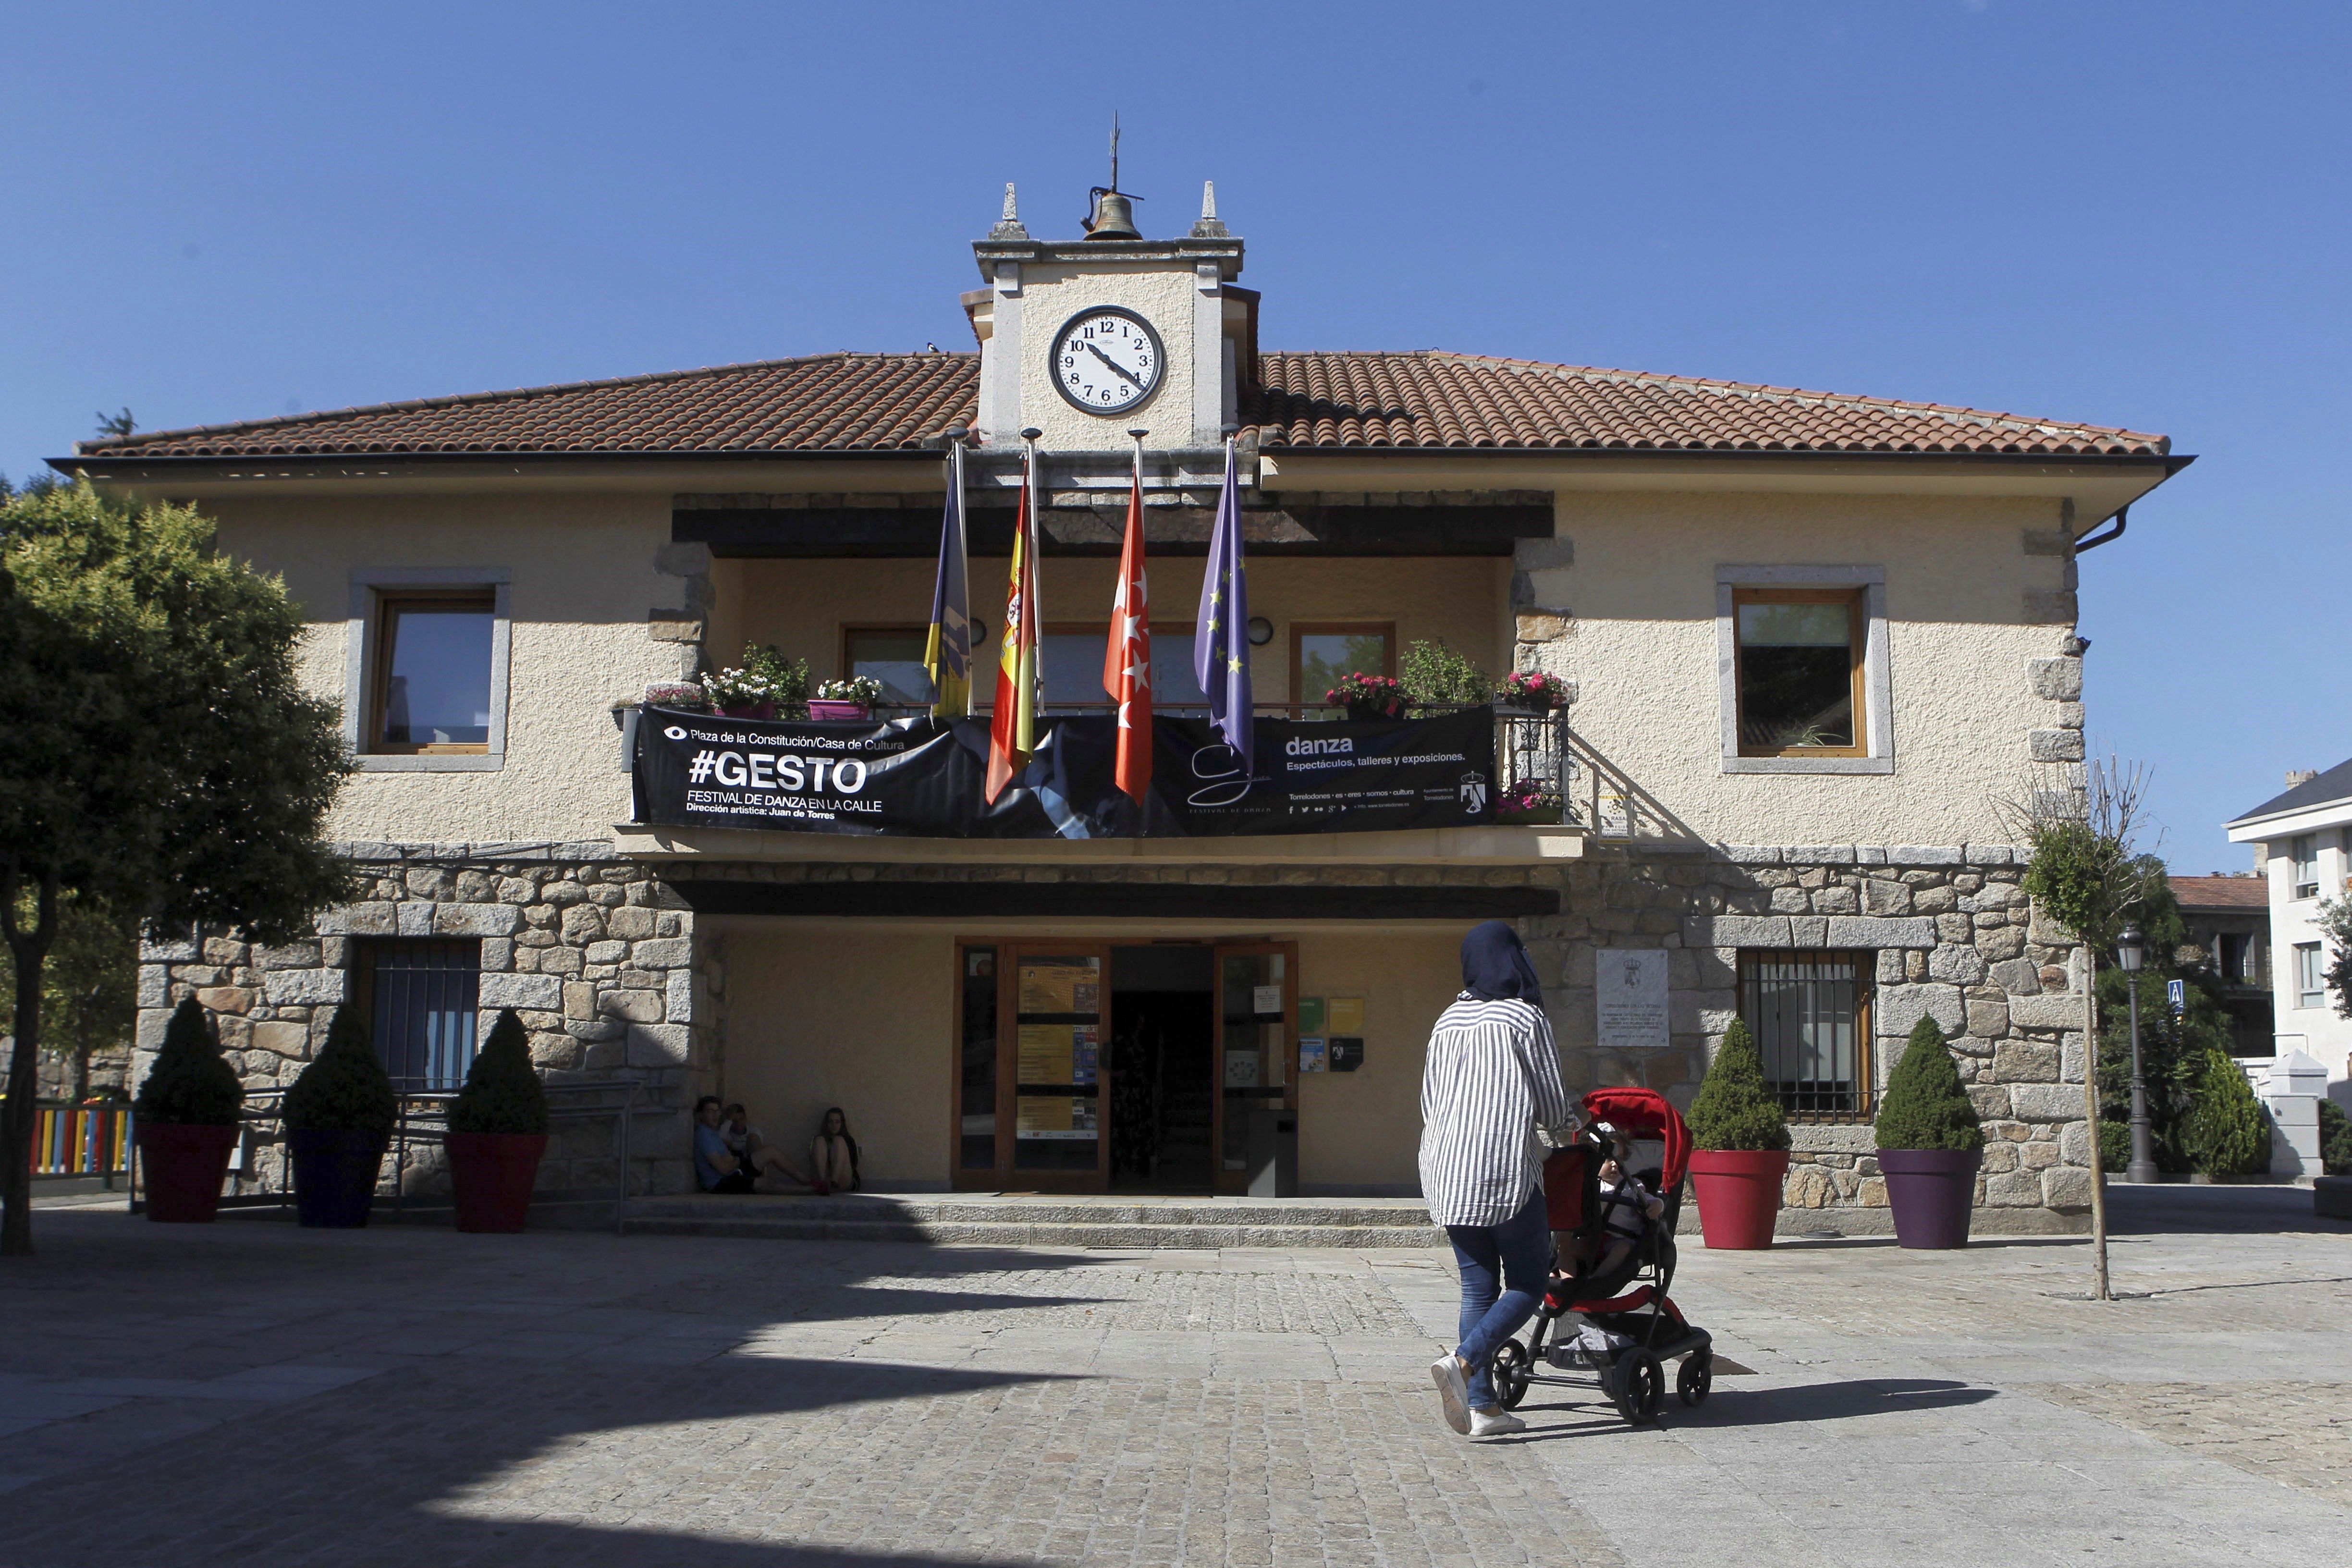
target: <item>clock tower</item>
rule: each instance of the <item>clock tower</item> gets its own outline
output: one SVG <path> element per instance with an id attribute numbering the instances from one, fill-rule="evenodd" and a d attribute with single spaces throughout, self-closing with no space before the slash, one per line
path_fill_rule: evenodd
<path id="1" fill-rule="evenodd" d="M 1236 419 L 1238 383 L 1255 352 L 1257 295 L 1236 286 L 1244 247 L 1215 216 L 1213 185 L 1204 186 L 1202 216 L 1182 238 L 1145 239 L 1133 222 L 1133 198 L 1114 189 L 1097 190 L 1085 237 L 1068 241 L 1035 240 L 1017 216 L 1013 186 L 1007 184 L 1001 220 L 973 249 L 985 286 L 961 297 L 982 349 L 978 428 L 986 448 L 1017 448 L 1023 427 L 1039 428 L 1041 447 L 1057 453 L 1126 452 L 1129 427 L 1147 427 L 1152 449 L 1202 449 L 1219 445 L 1221 429 Z"/>

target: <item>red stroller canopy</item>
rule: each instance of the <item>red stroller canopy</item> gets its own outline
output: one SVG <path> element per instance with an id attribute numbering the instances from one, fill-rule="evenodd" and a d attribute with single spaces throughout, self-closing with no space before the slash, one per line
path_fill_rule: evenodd
<path id="1" fill-rule="evenodd" d="M 1657 1138 L 1664 1143 L 1664 1163 L 1661 1173 L 1661 1194 L 1671 1194 L 1684 1179 L 1692 1145 L 1686 1124 L 1672 1103 L 1654 1091 L 1628 1086 L 1594 1089 L 1583 1095 L 1581 1103 L 1588 1119 L 1607 1123 L 1636 1139 Z"/>

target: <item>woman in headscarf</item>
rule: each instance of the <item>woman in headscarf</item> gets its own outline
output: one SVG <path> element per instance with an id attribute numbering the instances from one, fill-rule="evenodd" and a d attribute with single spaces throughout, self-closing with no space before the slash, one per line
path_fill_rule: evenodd
<path id="1" fill-rule="evenodd" d="M 1467 1436 L 1489 1436 L 1521 1431 L 1525 1424 L 1501 1408 L 1489 1375 L 1493 1354 L 1533 1313 L 1548 1280 L 1552 1247 L 1540 1177 L 1544 1155 L 1536 1131 L 1565 1136 L 1578 1124 L 1562 1081 L 1537 975 L 1516 931 L 1498 920 L 1472 929 L 1462 945 L 1463 990 L 1433 1029 L 1424 1067 L 1420 1176 L 1433 1221 L 1445 1228 L 1455 1252 L 1462 1287 L 1459 1346 L 1431 1367 L 1450 1426 Z"/>

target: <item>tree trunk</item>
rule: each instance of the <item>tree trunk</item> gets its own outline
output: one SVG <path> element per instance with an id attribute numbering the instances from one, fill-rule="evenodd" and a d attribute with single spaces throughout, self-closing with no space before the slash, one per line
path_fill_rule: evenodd
<path id="1" fill-rule="evenodd" d="M 57 932 L 58 882 L 54 871 L 44 872 L 37 892 L 36 921 L 30 932 L 22 929 L 18 917 L 19 871 L 13 862 L 0 872 L 0 934 L 5 934 L 14 958 L 16 978 L 14 1017 L 15 1040 L 6 1077 L 6 1099 L 0 1105 L 0 1256 L 28 1256 L 33 1251 L 29 1221 L 31 1146 L 37 1114 L 37 1075 L 43 973 L 46 956 Z"/>
<path id="2" fill-rule="evenodd" d="M 77 1103 L 87 1103 L 90 1097 L 90 1070 L 92 1049 L 86 1042 L 74 1047 L 73 1055 L 75 1067 L 74 1087 L 74 1099 Z"/>
<path id="3" fill-rule="evenodd" d="M 2097 970 L 2095 950 L 2085 942 L 2085 1101 L 2088 1122 L 2095 1298 L 2102 1300 L 2112 1300 L 2108 1265 L 2106 1217 L 2100 1141 L 2101 1113 L 2097 1071 L 2099 1047 L 2095 987 Z"/>

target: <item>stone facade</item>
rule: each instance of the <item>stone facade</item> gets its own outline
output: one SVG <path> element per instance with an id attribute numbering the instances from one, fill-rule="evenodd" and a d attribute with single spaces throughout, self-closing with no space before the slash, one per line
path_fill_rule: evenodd
<path id="1" fill-rule="evenodd" d="M 1729 847 L 1683 854 L 1600 844 L 1577 861 L 1528 867 L 696 863 L 698 882 L 1027 882 L 1559 889 L 1562 912 L 1517 920 L 1542 981 L 1570 1089 L 1643 1084 L 1686 1107 L 1736 1010 L 1741 950 L 1855 950 L 1876 954 L 1871 1072 L 1880 1087 L 1923 1013 L 1944 1027 L 1987 1128 L 1979 1203 L 2000 1229 L 2072 1229 L 2088 1205 L 2078 961 L 2072 936 L 2036 921 L 2008 847 Z M 481 1028 L 504 1006 L 518 1009 L 550 1084 L 632 1083 L 673 1114 L 639 1123 L 632 1190 L 678 1192 L 688 1185 L 679 1109 L 719 1085 L 724 1066 L 725 951 L 654 868 L 586 844 L 526 851 L 509 847 L 355 847 L 370 882 L 365 899 L 322 916 L 315 939 L 263 949 L 224 938 L 149 946 L 142 972 L 141 1073 L 178 998 L 192 992 L 218 1017 L 225 1047 L 253 1089 L 282 1089 L 322 1041 L 330 1009 L 347 997 L 353 937 L 469 936 L 482 942 Z M 1830 1117 L 1799 1122 L 1785 1201 L 1791 1209 L 1847 1211 L 1836 1224 L 1871 1229 L 1886 1204 L 1866 1120 Z M 1594 953 L 1640 946 L 1669 951 L 1670 1045 L 1646 1053 L 1603 1050 L 1595 1037 Z M 613 1175 L 610 1124 L 583 1121 L 552 1147 L 543 1186 L 609 1189 Z"/>
<path id="2" fill-rule="evenodd" d="M 631 1189 L 669 1193 L 687 1186 L 684 1122 L 677 1112 L 717 1071 L 713 1032 L 697 1021 L 707 1006 L 708 980 L 698 980 L 693 916 L 648 868 L 594 843 L 560 846 L 348 846 L 364 879 L 362 899 L 322 914 L 312 937 L 277 948 L 205 933 L 181 942 L 148 942 L 142 952 L 135 1077 L 143 1078 L 174 1006 L 191 993 L 214 1015 L 226 1054 L 253 1093 L 283 1090 L 323 1044 L 333 1008 L 350 998 L 354 937 L 468 937 L 481 942 L 478 1030 L 485 1035 L 500 1009 L 513 1007 L 529 1031 L 531 1054 L 550 1087 L 635 1084 L 640 1105 L 672 1113 L 636 1117 L 632 1129 Z M 542 1190 L 612 1191 L 618 1144 L 611 1114 L 559 1119 L 539 1181 Z M 266 1190 L 280 1179 L 275 1136 L 252 1150 L 245 1175 Z M 401 1178 L 412 1191 L 440 1183 L 438 1161 L 419 1151 Z M 551 1110 L 565 1112 L 567 1096 L 557 1094 Z"/>

